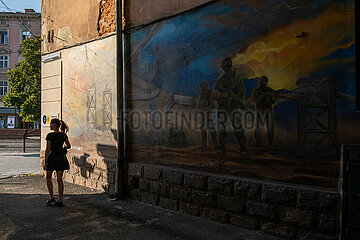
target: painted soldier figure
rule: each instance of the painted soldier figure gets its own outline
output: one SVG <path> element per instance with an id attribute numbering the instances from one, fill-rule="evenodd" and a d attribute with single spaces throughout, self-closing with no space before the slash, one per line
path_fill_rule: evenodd
<path id="1" fill-rule="evenodd" d="M 201 134 L 201 140 L 202 144 L 200 148 L 204 150 L 207 148 L 208 130 L 210 131 L 211 137 L 214 143 L 215 147 L 215 148 L 219 148 L 218 140 L 217 137 L 217 133 L 214 124 L 213 124 L 215 120 L 214 115 L 214 110 L 216 106 L 215 103 L 213 92 L 208 88 L 208 82 L 203 80 L 200 84 L 200 92 L 197 103 L 197 111 L 201 113 L 202 116 L 201 121 L 202 119 Z"/>
<path id="2" fill-rule="evenodd" d="M 227 57 L 222 62 L 221 68 L 224 72 L 217 80 L 214 87 L 214 96 L 217 101 L 218 105 L 219 141 L 220 147 L 224 152 L 227 141 L 227 131 L 226 123 L 231 121 L 232 125 L 234 134 L 238 143 L 240 147 L 240 152 L 246 152 L 246 141 L 244 133 L 244 129 L 240 118 L 235 118 L 234 111 L 240 111 L 245 109 L 244 101 L 245 97 L 245 86 L 243 81 L 240 77 L 232 67 L 232 62 L 231 58 Z M 221 118 L 226 115 L 225 121 Z"/>
<path id="3" fill-rule="evenodd" d="M 256 145 L 260 147 L 261 141 L 261 130 L 263 124 L 266 129 L 266 134 L 269 145 L 271 145 L 273 141 L 274 137 L 274 130 L 273 105 L 276 101 L 277 95 L 274 90 L 267 86 L 268 80 L 266 76 L 261 76 L 258 81 L 258 85 L 253 91 L 251 97 L 251 102 L 255 105 L 256 115 L 256 124 L 255 128 L 254 137 L 256 141 Z"/>

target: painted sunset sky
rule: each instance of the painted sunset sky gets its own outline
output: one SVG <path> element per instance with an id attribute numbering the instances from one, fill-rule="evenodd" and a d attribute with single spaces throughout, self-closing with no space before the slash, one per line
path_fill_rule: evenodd
<path id="1" fill-rule="evenodd" d="M 353 0 L 287 0 L 249 0 L 245 1 L 223 0 L 155 24 L 134 32 L 130 36 L 132 52 L 138 45 L 142 48 L 138 59 L 133 63 L 132 74 L 139 74 L 141 79 L 153 83 L 170 94 L 177 94 L 196 97 L 199 95 L 199 85 L 201 81 L 207 81 L 211 90 L 216 80 L 222 73 L 220 66 L 221 60 L 228 56 L 232 58 L 234 67 L 245 81 L 247 98 L 256 86 L 258 77 L 265 75 L 269 78 L 269 86 L 275 90 L 284 91 L 289 91 L 297 88 L 296 82 L 299 78 L 308 77 L 336 77 L 336 90 L 355 96 L 355 13 Z M 275 107 L 274 112 L 277 125 L 292 132 L 296 132 L 297 126 L 297 102 L 291 102 Z M 348 123 L 354 127 L 358 128 L 359 116 L 354 113 L 355 105 L 338 100 L 338 119 L 347 123 L 341 124 L 339 130 L 351 135 L 354 130 Z M 154 34 L 154 26 L 159 28 Z"/>
<path id="2" fill-rule="evenodd" d="M 220 66 L 220 61 L 228 55 L 233 59 L 234 67 L 243 74 L 244 79 L 254 79 L 247 82 L 252 89 L 256 84 L 257 77 L 264 75 L 268 76 L 270 87 L 277 90 L 283 89 L 291 90 L 297 87 L 296 82 L 299 77 L 335 75 L 338 81 L 338 88 L 354 95 L 355 62 L 355 52 L 354 1 L 350 0 L 284 1 L 273 0 L 263 1 L 258 0 L 246 1 L 237 1 L 225 0 L 196 11 L 188 13 L 166 21 L 159 32 L 147 43 L 141 54 L 141 70 L 146 80 L 146 72 L 154 66 L 155 62 L 159 60 L 167 66 L 166 72 L 171 68 L 171 74 L 162 74 L 161 88 L 169 92 L 186 95 L 197 96 L 199 91 L 199 83 L 204 80 L 208 81 L 211 88 L 217 78 L 221 73 Z M 131 34 L 131 42 L 134 46 L 149 33 L 150 27 Z M 173 57 L 172 53 L 186 53 L 182 56 L 178 54 L 178 61 L 175 67 L 166 65 L 167 60 Z M 304 36 L 296 39 L 295 35 L 304 31 Z"/>

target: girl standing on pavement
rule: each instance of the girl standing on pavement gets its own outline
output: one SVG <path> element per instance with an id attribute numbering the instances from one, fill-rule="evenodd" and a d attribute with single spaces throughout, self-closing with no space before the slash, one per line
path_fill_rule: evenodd
<path id="1" fill-rule="evenodd" d="M 62 200 L 64 188 L 63 179 L 63 171 L 69 169 L 69 163 L 66 157 L 66 153 L 67 149 L 71 148 L 71 145 L 66 134 L 69 129 L 68 125 L 64 121 L 57 119 L 52 119 L 50 123 L 50 130 L 53 130 L 53 132 L 49 133 L 46 137 L 45 163 L 44 170 L 46 170 L 46 181 L 48 189 L 50 195 L 50 199 L 46 201 L 46 205 L 50 205 L 55 203 L 56 206 L 63 206 L 63 202 Z M 52 175 L 53 171 L 56 171 L 58 187 L 58 199 L 56 202 L 53 192 Z M 63 147 L 65 142 L 66 147 Z"/>

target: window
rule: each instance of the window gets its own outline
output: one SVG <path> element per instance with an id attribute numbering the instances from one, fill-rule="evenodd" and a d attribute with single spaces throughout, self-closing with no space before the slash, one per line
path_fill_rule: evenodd
<path id="1" fill-rule="evenodd" d="M 19 55 L 18 62 L 22 61 L 24 58 L 20 53 Z"/>
<path id="2" fill-rule="evenodd" d="M 2 25 L 6 25 L 7 24 L 7 20 L 3 19 L 0 19 L 0 24 Z"/>
<path id="3" fill-rule="evenodd" d="M 6 30 L 0 30 L 0 43 L 3 44 L 8 44 L 8 31 Z"/>
<path id="4" fill-rule="evenodd" d="M 0 96 L 4 96 L 7 92 L 8 94 L 8 82 L 6 81 L 0 81 Z"/>
<path id="5" fill-rule="evenodd" d="M 8 68 L 9 66 L 9 56 L 7 55 L 0 55 L 0 68 Z"/>
<path id="6" fill-rule="evenodd" d="M 22 24 L 28 26 L 29 24 L 29 20 L 22 20 Z"/>
<path id="7" fill-rule="evenodd" d="M 29 37 L 30 37 L 30 32 L 28 31 L 22 31 L 21 40 L 22 41 Z"/>

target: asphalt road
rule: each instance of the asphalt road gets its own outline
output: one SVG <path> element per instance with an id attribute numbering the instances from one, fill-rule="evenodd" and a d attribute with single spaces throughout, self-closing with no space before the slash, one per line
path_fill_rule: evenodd
<path id="1" fill-rule="evenodd" d="M 201 218 L 189 216 L 130 200 L 111 201 L 106 194 L 73 184 L 65 183 L 65 190 L 64 207 L 44 206 L 48 196 L 44 176 L 34 175 L 0 179 L 0 240 L 41 239 L 63 239 L 69 240 L 82 239 L 91 240 L 106 239 L 137 240 L 152 239 L 156 240 L 169 239 L 203 240 L 220 239 L 233 240 L 248 239 L 269 240 L 275 238 L 262 235 L 259 233 L 211 221 Z"/>
<path id="2" fill-rule="evenodd" d="M 130 200 L 112 201 L 109 196 L 101 192 L 81 186 L 65 182 L 64 207 L 45 206 L 45 202 L 49 197 L 44 177 L 39 174 L 39 154 L 0 153 L 0 240 L 44 239 L 89 240 L 94 239 L 149 240 L 175 239 L 198 240 L 226 239 L 271 240 L 276 238 L 263 235 L 260 233 L 243 229 L 230 225 L 214 222 L 206 219 L 184 215 L 179 213 L 166 210 L 139 202 Z M 57 187 L 54 179 L 54 193 L 58 192 Z"/>

